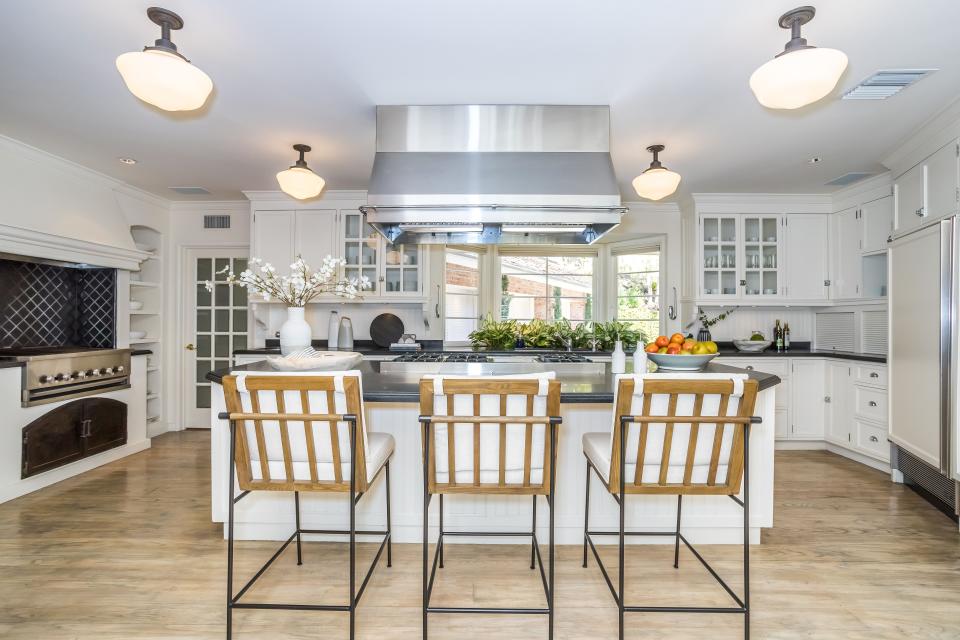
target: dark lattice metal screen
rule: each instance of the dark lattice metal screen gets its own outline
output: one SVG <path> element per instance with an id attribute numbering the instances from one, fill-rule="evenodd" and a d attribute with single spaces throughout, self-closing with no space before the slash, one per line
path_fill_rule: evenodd
<path id="1" fill-rule="evenodd" d="M 115 347 L 116 283 L 116 271 L 112 269 L 81 269 L 9 260 L 0 260 L 0 348 L 14 348 L 40 346 L 64 346 Z"/>

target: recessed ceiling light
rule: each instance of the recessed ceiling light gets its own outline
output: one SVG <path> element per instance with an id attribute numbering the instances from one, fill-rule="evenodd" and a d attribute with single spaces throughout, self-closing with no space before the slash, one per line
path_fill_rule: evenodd
<path id="1" fill-rule="evenodd" d="M 131 165 L 135 165 L 137 162 L 137 160 L 133 158 L 129 157 L 120 157 L 118 160 L 124 164 Z"/>
<path id="2" fill-rule="evenodd" d="M 811 157 L 808 161 L 808 163 L 812 164 L 816 164 L 822 162 L 822 158 L 818 156 L 813 156 L 815 157 Z"/>

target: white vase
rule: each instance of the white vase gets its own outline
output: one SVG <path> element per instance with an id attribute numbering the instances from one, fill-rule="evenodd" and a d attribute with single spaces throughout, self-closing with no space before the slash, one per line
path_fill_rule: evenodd
<path id="1" fill-rule="evenodd" d="M 638 342 L 633 355 L 633 372 L 636 374 L 645 374 L 647 371 L 647 352 L 643 349 L 644 346 L 642 342 Z"/>
<path id="2" fill-rule="evenodd" d="M 328 325 L 327 348 L 331 350 L 338 348 L 339 343 L 340 318 L 337 310 L 331 310 Z"/>
<path id="3" fill-rule="evenodd" d="M 626 365 L 626 356 L 622 346 L 622 342 L 617 339 L 611 358 L 611 372 L 614 374 L 621 374 L 625 373 Z"/>
<path id="4" fill-rule="evenodd" d="M 287 307 L 288 318 L 280 328 L 280 345 L 281 355 L 285 355 L 305 348 L 311 346 L 312 336 L 311 328 L 304 318 L 305 310 L 303 307 Z"/>

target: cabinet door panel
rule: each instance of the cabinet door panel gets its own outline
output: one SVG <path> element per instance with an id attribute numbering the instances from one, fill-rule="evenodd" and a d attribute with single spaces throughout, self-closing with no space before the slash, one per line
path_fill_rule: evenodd
<path id="1" fill-rule="evenodd" d="M 887 196 L 866 203 L 861 206 L 861 220 L 864 230 L 863 238 L 864 242 L 863 250 L 865 253 L 887 249 L 887 239 L 893 232 L 893 196 Z"/>
<path id="2" fill-rule="evenodd" d="M 92 455 L 125 444 L 127 440 L 127 405 L 122 402 L 108 398 L 88 398 L 83 401 L 84 421 L 88 421 L 88 434 L 85 439 L 85 455 Z"/>
<path id="3" fill-rule="evenodd" d="M 794 300 L 819 300 L 826 299 L 828 295 L 828 288 L 825 283 L 828 278 L 829 257 L 828 246 L 829 217 L 825 214 L 796 214 L 786 216 L 787 223 L 785 229 L 787 267 L 785 275 L 785 297 Z"/>
<path id="4" fill-rule="evenodd" d="M 22 462 L 21 477 L 25 478 L 70 463 L 83 457 L 83 440 L 81 436 L 82 407 L 83 401 L 77 400 L 51 410 L 35 420 L 23 428 Z"/>
<path id="5" fill-rule="evenodd" d="M 294 248 L 295 254 L 301 255 L 307 264 L 316 270 L 327 256 L 339 257 L 339 253 L 336 249 L 336 232 L 337 212 L 334 208 L 330 210 L 298 210 L 295 215 L 295 235 Z"/>
<path id="6" fill-rule="evenodd" d="M 792 363 L 792 399 L 791 403 L 792 423 L 792 437 L 799 439 L 820 439 L 824 438 L 825 406 L 824 400 L 825 392 L 825 363 L 820 360 L 795 359 Z"/>
<path id="7" fill-rule="evenodd" d="M 852 378 L 850 365 L 830 361 L 827 365 L 827 396 L 830 400 L 827 406 L 826 432 L 825 436 L 827 440 L 846 447 L 851 446 L 852 417 L 851 406 Z"/>
<path id="8" fill-rule="evenodd" d="M 295 217 L 293 211 L 257 211 L 254 215 L 253 257 L 259 258 L 275 267 L 282 273 L 288 273 L 290 264 L 294 258 L 294 243 Z"/>
<path id="9" fill-rule="evenodd" d="M 700 297 L 721 300 L 736 299 L 740 295 L 742 288 L 739 283 L 741 273 L 738 264 L 740 241 L 740 216 L 734 215 L 719 216 L 713 215 L 702 215 L 699 221 L 699 235 L 700 241 L 698 262 L 700 266 Z"/>
<path id="10" fill-rule="evenodd" d="M 926 215 L 925 207 L 926 203 L 926 165 L 921 164 L 914 167 L 895 180 L 895 228 L 897 232 L 904 232 L 917 227 L 921 225 Z"/>
<path id="11" fill-rule="evenodd" d="M 932 219 L 946 216 L 958 211 L 958 150 L 956 140 L 943 147 L 928 158 L 925 163 L 927 170 L 926 180 L 927 194 L 927 218 Z"/>
<path id="12" fill-rule="evenodd" d="M 834 299 L 851 299 L 860 297 L 861 266 L 861 227 L 857 208 L 853 207 L 833 215 L 834 231 L 832 235 L 834 243 L 832 250 L 833 265 L 832 290 Z"/>

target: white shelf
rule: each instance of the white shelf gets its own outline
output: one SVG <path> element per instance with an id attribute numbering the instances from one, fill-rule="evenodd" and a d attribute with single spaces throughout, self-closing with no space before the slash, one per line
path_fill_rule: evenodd
<path id="1" fill-rule="evenodd" d="M 158 413 L 157 415 L 149 416 L 147 418 L 147 422 L 150 423 L 158 421 L 160 419 L 160 415 Z"/>
<path id="2" fill-rule="evenodd" d="M 161 396 L 157 393 L 148 393 L 146 397 L 146 401 L 147 399 L 148 401 L 157 399 Z"/>
<path id="3" fill-rule="evenodd" d="M 130 280 L 129 283 L 131 287 L 136 287 L 155 288 L 160 286 L 160 284 L 156 282 L 142 281 L 138 281 Z"/>
<path id="4" fill-rule="evenodd" d="M 149 373 L 154 372 L 160 371 L 160 367 L 158 366 L 151 366 L 153 367 L 149 367 L 145 370 Z"/>
<path id="5" fill-rule="evenodd" d="M 160 343 L 160 339 L 147 336 L 149 337 L 139 338 L 141 339 L 135 339 L 131 338 L 129 342 L 131 345 L 136 344 L 145 344 Z"/>
<path id="6" fill-rule="evenodd" d="M 152 316 L 158 316 L 161 315 L 157 312 L 148 311 L 140 310 L 129 310 L 129 315 Z"/>

